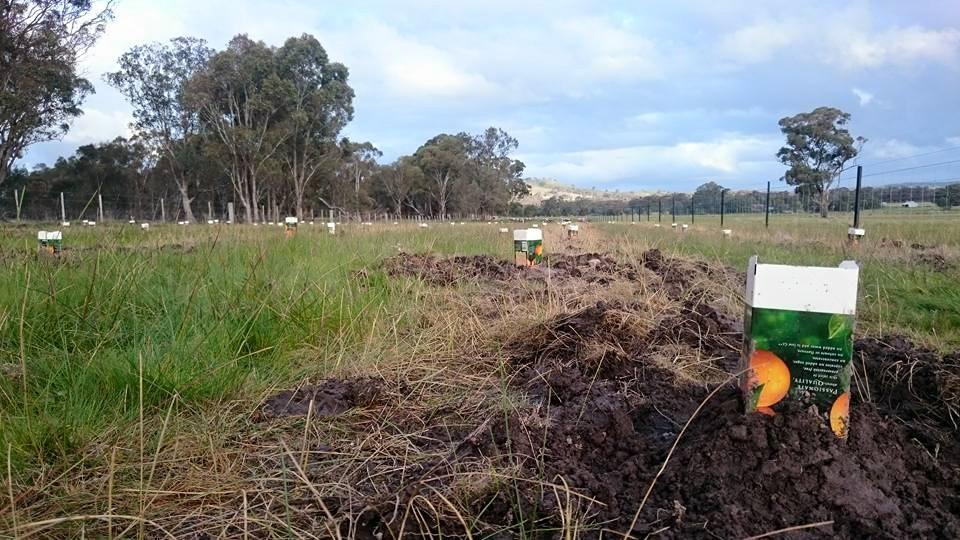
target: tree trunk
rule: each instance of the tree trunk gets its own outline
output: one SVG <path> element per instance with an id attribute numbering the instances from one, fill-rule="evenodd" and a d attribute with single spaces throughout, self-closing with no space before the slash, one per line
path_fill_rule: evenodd
<path id="1" fill-rule="evenodd" d="M 829 192 L 826 188 L 820 192 L 820 218 L 827 218 L 828 216 Z"/>
<path id="2" fill-rule="evenodd" d="M 189 197 L 186 184 L 182 182 L 178 182 L 178 188 L 180 192 L 182 204 L 185 220 L 191 223 L 196 221 L 193 213 L 192 212 L 191 205 L 192 199 Z"/>

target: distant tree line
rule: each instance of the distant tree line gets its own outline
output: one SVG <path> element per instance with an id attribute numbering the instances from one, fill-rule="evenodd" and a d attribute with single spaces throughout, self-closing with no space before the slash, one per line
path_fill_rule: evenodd
<path id="1" fill-rule="evenodd" d="M 655 217 L 659 211 L 664 215 L 690 216 L 691 210 L 695 214 L 719 214 L 721 205 L 720 192 L 726 189 L 712 181 L 698 187 L 694 193 L 658 193 L 626 200 L 585 198 L 571 199 L 552 197 L 533 205 L 511 204 L 510 216 L 520 217 L 547 216 L 553 217 L 572 216 L 612 216 L 631 213 L 645 216 L 648 211 Z M 925 186 L 893 185 L 861 188 L 860 208 L 864 210 L 875 210 L 913 205 L 932 205 L 944 209 L 960 207 L 960 183 L 946 185 Z M 822 214 L 820 205 L 824 202 L 820 193 L 798 188 L 772 191 L 770 195 L 770 212 L 777 214 L 797 213 Z M 766 190 L 726 190 L 723 199 L 724 210 L 728 213 L 764 213 L 766 208 Z M 847 212 L 854 208 L 855 190 L 847 187 L 830 189 L 826 202 L 828 211 Z"/>
<path id="2" fill-rule="evenodd" d="M 105 75 L 106 82 L 120 91 L 133 107 L 132 137 L 82 146 L 71 156 L 27 170 L 12 166 L 30 144 L 63 136 L 93 86 L 75 74 L 77 57 L 99 37 L 110 12 L 94 13 L 89 2 L 20 1 L 0 2 L 0 27 L 21 41 L 0 40 L 4 90 L 0 102 L 0 214 L 8 217 L 16 211 L 15 191 L 24 196 L 20 216 L 38 218 L 57 217 L 62 193 L 67 217 L 93 216 L 91 202 L 98 194 L 113 217 L 120 213 L 153 220 L 163 213 L 171 219 L 194 221 L 207 212 L 221 216 L 232 202 L 237 219 L 251 223 L 293 214 L 299 217 L 328 212 L 357 217 L 374 212 L 400 217 L 486 216 L 507 213 L 510 203 L 530 190 L 523 180 L 524 163 L 512 158 L 519 141 L 494 126 L 478 134 L 440 134 L 423 143 L 416 151 L 387 164 L 377 163 L 382 153 L 370 142 L 355 142 L 341 135 L 355 113 L 347 66 L 331 60 L 320 42 L 309 34 L 290 38 L 277 48 L 238 34 L 219 52 L 200 39 L 185 37 L 133 47 L 119 58 L 119 70 Z"/>

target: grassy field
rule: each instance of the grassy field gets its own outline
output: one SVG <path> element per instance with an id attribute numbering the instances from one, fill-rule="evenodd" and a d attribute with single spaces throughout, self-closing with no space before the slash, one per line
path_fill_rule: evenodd
<path id="1" fill-rule="evenodd" d="M 130 518 L 121 527 L 149 528 L 150 506 L 169 485 L 178 445 L 201 447 L 188 475 L 205 476 L 208 485 L 180 488 L 181 497 L 206 496 L 217 490 L 217 470 L 226 478 L 243 457 L 220 449 L 244 443 L 234 438 L 265 396 L 306 379 L 334 374 L 371 372 L 435 348 L 465 347 L 463 343 L 427 344 L 425 340 L 463 334 L 455 325 L 483 324 L 468 317 L 436 325 L 437 311 L 458 304 L 455 295 L 442 304 L 417 281 L 392 279 L 379 269 L 381 260 L 400 251 L 510 256 L 510 241 L 489 224 L 413 226 L 347 225 L 334 237 L 306 226 L 291 240 L 277 227 L 156 226 L 147 231 L 120 225 L 65 229 L 65 252 L 57 259 L 35 254 L 36 226 L 0 227 L 0 424 L 6 500 L 0 503 L 0 530 L 82 535 L 86 523 L 122 514 Z M 845 221 L 778 217 L 776 228 L 764 229 L 761 216 L 727 218 L 734 236 L 724 239 L 712 218 L 703 216 L 685 234 L 648 223 L 591 225 L 589 247 L 629 260 L 652 246 L 677 256 L 721 263 L 740 271 L 754 252 L 767 262 L 831 265 L 852 257 L 863 265 L 858 333 L 876 335 L 903 333 L 936 349 L 951 350 L 960 346 L 960 223 L 934 217 L 905 223 L 901 218 L 867 220 L 868 239 L 855 250 L 844 243 Z M 420 331 L 426 317 L 435 321 L 427 338 Z M 167 469 L 165 482 L 153 478 Z"/>
<path id="2" fill-rule="evenodd" d="M 860 247 L 852 248 L 845 239 L 850 220 L 848 215 L 826 220 L 807 216 L 772 216 L 770 228 L 765 227 L 763 215 L 727 216 L 724 227 L 732 230 L 732 238 L 726 239 L 721 235 L 718 216 L 699 216 L 686 235 L 671 230 L 668 215 L 660 228 L 656 228 L 656 215 L 650 223 L 643 220 L 626 228 L 624 224 L 603 225 L 616 239 L 637 238 L 678 255 L 702 258 L 744 270 L 750 255 L 758 254 L 762 261 L 785 264 L 833 266 L 848 258 L 858 261 L 862 268 L 860 289 L 859 320 L 861 333 L 876 335 L 894 332 L 904 333 L 935 348 L 952 350 L 960 346 L 960 270 L 957 264 L 960 253 L 960 215 L 942 213 L 922 216 L 903 216 L 886 213 L 865 213 L 862 223 L 868 233 Z"/>

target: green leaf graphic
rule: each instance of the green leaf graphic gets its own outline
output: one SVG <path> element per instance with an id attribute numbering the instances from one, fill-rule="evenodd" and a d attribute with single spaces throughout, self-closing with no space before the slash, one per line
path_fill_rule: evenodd
<path id="1" fill-rule="evenodd" d="M 829 318 L 828 329 L 829 334 L 828 339 L 832 340 L 842 335 L 844 331 L 848 329 L 849 325 L 849 317 L 839 314 L 834 314 Z"/>

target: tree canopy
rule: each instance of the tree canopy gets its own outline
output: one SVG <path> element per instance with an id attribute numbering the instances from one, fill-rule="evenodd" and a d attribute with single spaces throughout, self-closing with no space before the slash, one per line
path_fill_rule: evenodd
<path id="1" fill-rule="evenodd" d="M 77 59 L 93 45 L 103 32 L 105 24 L 111 17 L 111 2 L 98 10 L 93 9 L 91 0 L 0 0 L 0 185 L 4 182 L 10 168 L 30 145 L 59 138 L 67 132 L 72 119 L 82 114 L 81 105 L 87 95 L 93 92 L 93 86 L 77 72 Z"/>
<path id="2" fill-rule="evenodd" d="M 780 161 L 789 167 L 783 178 L 787 184 L 798 187 L 798 191 L 819 194 L 821 216 L 826 218 L 828 209 L 828 192 L 847 162 L 856 157 L 866 140 L 861 137 L 854 138 L 846 128 L 851 115 L 833 107 L 819 107 L 808 113 L 803 113 L 781 119 L 779 123 L 782 132 L 786 137 L 786 145 L 778 151 L 777 156 Z"/>

